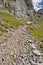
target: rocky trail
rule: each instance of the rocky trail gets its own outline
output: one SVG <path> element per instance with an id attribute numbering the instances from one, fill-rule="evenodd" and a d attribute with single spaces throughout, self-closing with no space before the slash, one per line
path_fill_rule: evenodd
<path id="1" fill-rule="evenodd" d="M 25 25 L 21 25 L 16 29 L 12 29 L 11 31 L 5 32 L 1 32 L 0 30 L 0 65 L 43 65 L 43 54 L 42 54 L 38 51 L 36 46 L 35 45 L 36 42 L 34 40 L 31 36 L 31 34 L 30 36 L 28 32 L 27 31 L 27 26 Z"/>

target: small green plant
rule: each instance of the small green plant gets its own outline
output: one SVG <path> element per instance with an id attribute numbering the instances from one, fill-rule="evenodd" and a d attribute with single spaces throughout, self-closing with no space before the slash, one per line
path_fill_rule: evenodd
<path id="1" fill-rule="evenodd" d="M 4 27 L 0 26 L 0 30 L 3 30 L 3 28 Z"/>
<path id="2" fill-rule="evenodd" d="M 27 49 L 27 54 L 30 54 L 30 49 Z"/>

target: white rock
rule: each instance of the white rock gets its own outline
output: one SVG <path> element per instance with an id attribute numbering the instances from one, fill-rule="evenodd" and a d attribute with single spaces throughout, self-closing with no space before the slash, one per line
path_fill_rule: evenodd
<path id="1" fill-rule="evenodd" d="M 28 25 L 29 23 L 29 25 L 33 23 L 31 22 L 27 22 Z"/>
<path id="2" fill-rule="evenodd" d="M 37 49 L 36 48 L 34 44 L 31 44 L 31 46 L 33 49 Z"/>
<path id="3" fill-rule="evenodd" d="M 37 55 L 41 55 L 41 53 L 37 50 L 33 50 L 33 53 Z"/>
<path id="4" fill-rule="evenodd" d="M 14 58 L 16 58 L 16 55 L 14 55 Z"/>
<path id="5" fill-rule="evenodd" d="M 10 55 L 12 56 L 14 53 L 15 52 L 11 52 Z"/>

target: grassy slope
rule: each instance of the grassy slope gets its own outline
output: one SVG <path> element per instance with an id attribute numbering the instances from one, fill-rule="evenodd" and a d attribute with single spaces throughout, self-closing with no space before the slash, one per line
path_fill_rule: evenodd
<path id="1" fill-rule="evenodd" d="M 4 23 L 1 23 L 0 21 L 0 31 L 2 29 L 2 25 L 3 26 L 8 29 L 12 28 L 13 27 L 14 28 L 21 24 L 21 22 L 15 18 L 16 17 L 9 15 L 11 14 L 5 13 L 0 12 L 0 16 Z"/>
<path id="2" fill-rule="evenodd" d="M 37 14 L 33 15 L 34 21 L 36 21 L 32 23 L 34 24 L 28 25 L 28 29 L 31 35 L 35 37 L 37 39 L 43 40 L 43 16 L 39 14 L 35 13 Z"/>
<path id="3" fill-rule="evenodd" d="M 2 13 L 2 12 L 0 12 L 0 16 L 4 22 L 4 23 L 0 24 L 0 30 L 3 29 L 2 26 L 4 26 L 5 28 L 10 29 L 10 28 L 14 28 L 23 23 L 22 22 L 24 23 L 24 22 L 26 23 L 25 21 L 28 21 L 24 19 L 23 20 L 18 20 L 14 16 L 11 16 L 10 14 L 7 13 Z M 37 22 L 37 23 L 34 23 L 34 25 L 32 24 L 31 25 L 28 25 L 28 29 L 31 35 L 35 37 L 36 39 L 40 39 L 43 40 L 43 22 Z M 21 21 L 23 21 L 21 22 Z M 35 26 L 37 26 L 35 27 Z M 38 26 L 38 27 L 37 27 Z M 40 28 L 39 28 L 40 27 Z"/>
<path id="4" fill-rule="evenodd" d="M 43 22 L 36 22 L 38 23 L 34 23 L 34 25 L 27 25 L 29 26 L 28 29 L 31 35 L 35 37 L 36 39 L 40 39 L 43 40 L 43 27 L 42 29 L 43 25 Z M 34 26 L 36 25 L 40 27 L 40 28 Z"/>

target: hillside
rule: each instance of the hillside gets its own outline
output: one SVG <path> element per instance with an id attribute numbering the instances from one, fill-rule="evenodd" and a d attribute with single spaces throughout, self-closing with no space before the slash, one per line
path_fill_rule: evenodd
<path id="1" fill-rule="evenodd" d="M 31 10 L 33 10 L 33 7 L 30 0 L 25 0 L 25 1 L 24 0 L 22 1 L 22 0 L 0 0 L 0 2 L 1 4 L 0 5 L 1 10 L 5 10 L 7 12 L 11 13 L 11 14 L 15 15 L 17 18 L 21 18 L 21 17 L 24 18 L 24 17 L 27 17 L 28 15 L 30 15 L 30 12 L 32 13 Z M 30 10 L 30 9 L 32 9 Z M 29 3 L 29 4 L 28 4 Z M 6 10 L 7 10 L 7 11 Z"/>
<path id="2" fill-rule="evenodd" d="M 32 4 L 32 1 L 30 0 L 0 0 L 0 65 L 43 65 L 43 14 L 42 16 L 39 12 L 35 12 L 34 8 Z"/>

